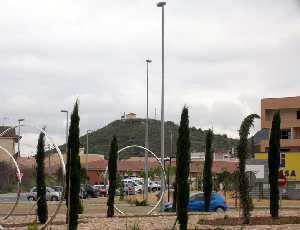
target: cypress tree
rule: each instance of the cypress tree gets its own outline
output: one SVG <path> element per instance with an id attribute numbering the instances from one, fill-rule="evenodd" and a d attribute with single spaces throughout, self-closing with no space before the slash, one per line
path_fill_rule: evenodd
<path id="1" fill-rule="evenodd" d="M 204 208 L 207 213 L 209 210 L 211 197 L 212 189 L 212 172 L 213 156 L 212 147 L 213 135 L 213 131 L 210 129 L 209 129 L 206 135 L 206 140 L 205 138 L 206 146 L 205 159 L 203 175 L 203 183 L 204 199 L 205 203 L 204 204 Z"/>
<path id="2" fill-rule="evenodd" d="M 270 137 L 269 144 L 270 148 L 268 156 L 269 173 L 270 195 L 270 213 L 273 218 L 278 218 L 279 214 L 279 198 L 278 179 L 280 163 L 280 126 L 281 120 L 279 111 L 277 111 L 274 115 L 272 123 L 272 127 Z"/>
<path id="3" fill-rule="evenodd" d="M 80 201 L 79 197 L 80 189 L 80 173 L 81 169 L 79 153 L 80 142 L 79 141 L 80 130 L 79 129 L 79 122 L 80 120 L 78 112 L 78 101 L 76 101 L 71 117 L 71 121 L 70 125 L 68 141 L 68 148 L 70 159 L 69 169 L 70 181 L 70 191 L 69 198 L 71 202 L 68 205 L 68 211 L 69 229 L 76 230 L 78 225 L 78 217 L 80 206 Z"/>
<path id="4" fill-rule="evenodd" d="M 238 143 L 237 152 L 238 150 L 239 166 L 239 182 L 240 202 L 243 210 L 244 224 L 249 224 L 250 220 L 250 215 L 251 203 L 249 193 L 248 184 L 248 180 L 245 173 L 246 160 L 248 157 L 248 137 L 251 125 L 252 126 L 253 126 L 253 122 L 255 118 L 259 118 L 260 117 L 256 114 L 251 114 L 244 119 L 241 125 L 239 132 L 240 139 Z"/>
<path id="5" fill-rule="evenodd" d="M 46 190 L 44 164 L 45 152 L 45 141 L 44 139 L 45 135 L 42 131 L 39 136 L 37 148 L 36 161 L 36 178 L 37 198 L 37 210 L 38 218 L 41 224 L 45 224 L 48 218 L 48 211 L 46 197 Z"/>
<path id="6" fill-rule="evenodd" d="M 177 185 L 176 180 L 173 184 L 173 200 L 172 209 L 175 213 L 176 212 L 176 208 L 177 196 Z"/>
<path id="7" fill-rule="evenodd" d="M 176 196 L 177 204 L 177 218 L 180 224 L 180 230 L 187 230 L 188 217 L 187 212 L 187 207 L 189 200 L 189 187 L 188 178 L 189 174 L 190 152 L 190 146 L 189 125 L 189 121 L 188 108 L 184 107 L 182 111 L 177 143 L 176 164 L 176 174 L 177 192 Z"/>
<path id="8" fill-rule="evenodd" d="M 117 179 L 116 175 L 117 173 L 117 168 L 118 150 L 118 146 L 116 137 L 114 136 L 112 141 L 111 144 L 109 155 L 108 167 L 109 179 L 109 188 L 108 192 L 107 209 L 107 217 L 113 217 L 114 215 L 114 199 L 116 191 Z"/>

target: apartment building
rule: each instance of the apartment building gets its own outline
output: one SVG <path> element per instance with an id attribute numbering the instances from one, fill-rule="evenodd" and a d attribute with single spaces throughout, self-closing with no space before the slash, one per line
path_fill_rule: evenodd
<path id="1" fill-rule="evenodd" d="M 279 110 L 281 115 L 281 152 L 300 152 L 300 96 L 295 97 L 273 98 L 265 98 L 261 100 L 261 127 L 269 137 L 272 125 L 272 121 L 274 113 Z M 260 141 L 260 152 L 268 152 L 269 146 L 269 138 Z"/>

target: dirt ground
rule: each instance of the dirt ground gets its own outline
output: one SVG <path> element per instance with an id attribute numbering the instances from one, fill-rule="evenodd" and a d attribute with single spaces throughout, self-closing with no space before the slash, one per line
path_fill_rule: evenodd
<path id="1" fill-rule="evenodd" d="M 152 216 L 145 215 L 155 204 L 157 199 L 155 194 L 150 194 L 150 206 L 137 206 L 126 201 L 119 201 L 119 198 L 116 198 L 116 205 L 121 209 L 126 212 L 129 217 L 125 217 L 116 212 L 116 217 L 112 218 L 106 218 L 106 197 L 84 200 L 84 213 L 80 217 L 79 229 L 108 229 L 112 230 L 131 229 L 171 229 L 174 223 L 176 218 L 174 214 L 163 214 L 159 213 L 159 209 L 155 210 Z M 189 216 L 189 229 L 273 229 L 300 229 L 300 224 L 270 225 L 262 225 L 242 226 L 238 225 L 234 226 L 218 226 L 212 225 L 212 222 L 204 222 L 217 219 L 226 219 L 240 216 L 241 212 L 237 209 L 235 210 L 230 210 L 225 213 L 191 213 Z M 27 215 L 34 214 L 34 206 L 35 202 L 22 202 L 17 207 L 14 213 L 15 215 L 11 217 L 7 220 L 3 222 L 1 215 L 6 214 L 8 210 L 12 207 L 12 204 L 0 204 L 0 225 L 6 229 L 27 229 L 27 225 L 31 223 L 35 220 L 35 215 Z M 284 223 L 298 223 L 291 218 L 289 222 L 289 217 L 300 217 L 300 209 L 291 208 L 296 206 L 300 207 L 300 201 L 283 200 L 282 205 L 285 208 L 280 211 L 280 215 L 287 218 Z M 58 215 L 55 220 L 53 225 L 47 229 L 66 229 L 65 220 L 66 209 L 65 204 L 63 204 Z M 251 215 L 262 217 L 269 216 L 269 211 L 266 209 L 256 209 Z M 255 207 L 268 206 L 268 200 L 254 200 Z M 50 217 L 57 206 L 57 202 L 48 202 L 49 212 Z M 234 199 L 227 199 L 227 205 L 234 206 Z M 130 197 L 133 202 L 135 199 L 142 200 L 142 195 Z"/>
<path id="2" fill-rule="evenodd" d="M 122 230 L 129 229 L 155 229 L 171 229 L 174 223 L 176 218 L 174 214 L 163 214 L 163 215 L 156 213 L 156 215 L 148 216 L 136 213 L 135 216 L 129 216 L 127 217 L 116 214 L 116 217 L 112 218 L 106 218 L 105 215 L 106 208 L 102 207 L 103 212 L 84 214 L 80 215 L 80 220 L 79 229 L 96 229 Z M 217 219 L 221 220 L 230 218 L 239 217 L 240 213 L 236 210 L 231 210 L 224 213 L 189 213 L 189 229 L 265 229 L 300 229 L 300 224 L 291 224 L 296 217 L 300 218 L 300 209 L 293 209 L 289 210 L 288 209 L 280 211 L 280 216 L 285 217 L 287 221 L 289 217 L 293 217 L 294 219 L 291 218 L 290 224 L 280 225 L 270 225 L 262 223 L 259 225 L 243 226 L 239 225 L 233 226 L 218 226 L 206 221 L 211 221 Z M 14 216 L 5 221 L 0 220 L 0 224 L 6 229 L 10 229 L 23 230 L 27 229 L 27 225 L 31 223 L 35 220 L 35 216 Z M 66 225 L 64 224 L 65 218 L 65 214 L 59 214 L 56 218 L 52 226 L 47 229 L 61 230 L 66 229 Z M 252 216 L 267 217 L 269 216 L 269 210 L 256 210 L 252 212 Z M 88 206 L 90 206 L 87 210 L 92 210 L 93 205 L 89 202 Z M 149 207 L 137 207 L 141 210 L 135 210 L 138 212 Z M 178 230 L 178 224 L 176 228 Z M 143 210 L 144 214 L 145 210 Z"/>

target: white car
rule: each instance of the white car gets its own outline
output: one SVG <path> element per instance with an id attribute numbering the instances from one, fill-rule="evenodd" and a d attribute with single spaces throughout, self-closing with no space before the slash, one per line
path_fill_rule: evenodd
<path id="1" fill-rule="evenodd" d="M 61 197 L 61 193 L 56 191 L 50 187 L 46 187 L 46 200 L 51 201 L 59 201 Z M 33 187 L 27 195 L 27 199 L 30 201 L 36 201 L 37 199 L 37 191 L 36 187 Z"/>
<path id="2" fill-rule="evenodd" d="M 136 193 L 142 193 L 143 191 L 143 185 L 138 184 L 138 183 L 131 179 L 123 179 L 122 182 L 123 182 L 125 187 L 132 186 L 134 187 Z"/>
<path id="3" fill-rule="evenodd" d="M 161 187 L 161 185 L 153 181 L 150 181 L 148 184 L 148 190 L 154 192 L 159 191 Z"/>

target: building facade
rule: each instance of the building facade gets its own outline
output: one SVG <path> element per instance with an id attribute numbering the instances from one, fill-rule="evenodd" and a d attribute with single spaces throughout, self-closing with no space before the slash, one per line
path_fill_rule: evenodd
<path id="1" fill-rule="evenodd" d="M 281 117 L 281 152 L 300 152 L 300 96 L 297 97 L 273 98 L 265 98 L 261 100 L 261 126 L 262 130 L 264 130 L 268 137 L 270 136 L 270 132 L 272 125 L 272 120 L 275 112 L 279 110 Z M 269 147 L 269 137 L 260 142 L 260 152 L 268 152 Z"/>

